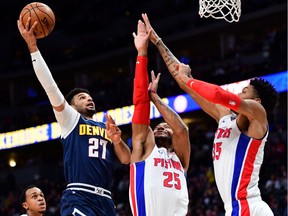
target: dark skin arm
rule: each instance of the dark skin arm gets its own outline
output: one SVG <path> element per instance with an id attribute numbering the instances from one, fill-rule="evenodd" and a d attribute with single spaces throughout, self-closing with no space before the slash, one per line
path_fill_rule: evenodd
<path id="1" fill-rule="evenodd" d="M 165 103 L 162 100 L 158 95 L 157 93 L 158 85 L 160 79 L 160 75 L 159 73 L 156 77 L 153 71 L 151 73 L 152 82 L 151 82 L 149 87 L 150 93 L 150 98 L 152 102 L 153 102 L 157 109 L 163 117 L 166 123 L 169 125 L 173 132 L 172 137 L 172 143 L 173 149 L 176 154 L 179 158 L 185 171 L 187 172 L 189 166 L 191 149 L 190 146 L 189 133 L 188 129 L 183 121 L 180 116 Z"/>
<path id="2" fill-rule="evenodd" d="M 176 81 L 181 88 L 190 95 L 193 99 L 204 111 L 218 122 L 221 118 L 232 112 L 227 107 L 217 104 L 215 104 L 207 100 L 187 86 L 188 79 L 192 78 L 190 66 L 186 65 L 186 66 L 181 69 L 181 73 L 179 73 L 179 68 L 180 62 L 173 54 L 164 43 L 152 27 L 148 18 L 147 14 L 142 14 L 142 17 L 145 23 L 146 30 L 151 32 L 149 38 L 151 42 L 155 44 L 161 55 L 170 73 Z M 267 131 L 267 115 L 265 110 L 261 104 L 261 100 L 253 95 L 242 97 L 239 109 L 237 111 L 238 114 L 237 121 L 238 126 L 241 131 L 250 137 L 257 139 L 262 139 Z M 189 69 L 182 71 L 185 67 L 189 67 Z M 252 90 L 249 92 L 253 92 Z"/>
<path id="3" fill-rule="evenodd" d="M 254 92 L 253 86 L 249 85 L 243 89 L 241 93 L 238 94 L 241 99 L 239 108 L 237 110 L 238 115 L 236 120 L 239 128 L 244 134 L 255 139 L 262 139 L 265 135 L 268 129 L 267 127 L 268 123 L 265 109 L 261 104 L 260 98 L 255 97 Z M 184 64 L 180 64 L 178 71 L 179 75 L 179 79 L 182 85 L 186 85 L 188 81 L 191 77 L 188 76 L 191 70 L 189 66 Z M 217 104 L 215 104 L 221 112 L 219 112 L 218 119 L 225 115 L 231 113 L 230 109 L 224 106 Z M 195 93 L 192 89 L 187 87 L 187 92 L 193 99 L 192 95 L 197 95 L 201 98 L 202 97 Z"/>
<path id="4" fill-rule="evenodd" d="M 131 163 L 132 163 L 144 160 L 149 156 L 155 145 L 154 133 L 153 132 L 150 126 L 146 124 L 138 124 L 132 123 L 132 142 L 133 148 L 131 156 Z M 146 31 L 144 24 L 142 21 L 138 21 L 137 32 L 137 34 L 133 33 L 135 47 L 136 47 L 138 54 L 138 56 L 147 56 L 148 47 L 149 39 L 149 35 Z"/>
<path id="5" fill-rule="evenodd" d="M 177 68 L 179 67 L 180 62 L 173 54 L 164 43 L 152 27 L 148 18 L 147 14 L 142 14 L 142 17 L 145 23 L 145 26 L 147 31 L 151 31 L 150 37 L 149 38 L 152 43 L 155 44 L 167 67 L 170 73 L 175 80 L 181 88 L 185 91 L 190 94 L 193 99 L 205 112 L 218 121 L 220 116 L 222 115 L 221 112 L 221 108 L 218 106 L 204 99 L 200 96 L 192 91 L 191 92 L 186 84 L 186 83 L 181 82 Z M 190 72 L 189 76 L 191 76 L 192 77 Z"/>

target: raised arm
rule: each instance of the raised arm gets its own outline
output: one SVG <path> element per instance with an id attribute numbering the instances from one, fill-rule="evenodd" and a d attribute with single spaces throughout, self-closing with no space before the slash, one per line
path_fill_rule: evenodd
<path id="1" fill-rule="evenodd" d="M 187 171 L 189 166 L 191 149 L 190 146 L 189 133 L 188 129 L 183 121 L 180 116 L 165 103 L 160 98 L 157 93 L 158 85 L 160 78 L 160 72 L 156 77 L 154 73 L 154 71 L 151 72 L 151 77 L 152 81 L 149 86 L 150 98 L 152 102 L 153 102 L 157 109 L 163 117 L 166 123 L 169 125 L 173 132 L 172 137 L 172 142 L 173 148 L 175 152 L 179 158 L 180 159 L 185 171 Z"/>
<path id="2" fill-rule="evenodd" d="M 68 105 L 63 95 L 60 91 L 50 71 L 37 46 L 37 40 L 33 32 L 38 22 L 35 22 L 31 27 L 30 23 L 32 19 L 29 17 L 25 26 L 23 26 L 22 21 L 22 17 L 20 16 L 17 22 L 18 28 L 21 35 L 27 44 L 31 57 L 34 70 L 36 75 L 38 79 L 45 91 L 53 108 L 57 121 L 61 128 L 61 136 L 64 137 L 73 125 L 78 114 L 72 107 Z"/>
<path id="3" fill-rule="evenodd" d="M 135 46 L 138 52 L 135 69 L 134 85 L 133 92 L 133 97 L 134 111 L 132 119 L 132 146 L 131 163 L 137 162 L 146 159 L 152 150 L 155 144 L 154 135 L 152 130 L 149 125 L 150 123 L 150 100 L 148 94 L 148 80 L 147 65 L 148 63 L 147 54 L 149 38 L 149 34 L 146 33 L 145 27 L 143 22 L 139 20 L 137 28 L 137 34 L 133 32 Z"/>
<path id="4" fill-rule="evenodd" d="M 180 64 L 178 72 L 181 82 L 189 88 L 188 91 L 189 93 L 193 92 L 199 95 L 212 103 L 215 103 L 215 106 L 219 106 L 222 111 L 222 115 L 230 113 L 230 109 L 239 114 L 237 118 L 237 124 L 240 130 L 249 136 L 256 139 L 262 139 L 267 131 L 267 125 L 268 127 L 266 112 L 264 108 L 261 104 L 261 99 L 255 95 L 255 91 L 251 85 L 249 85 L 243 89 L 242 93 L 238 95 L 223 89 L 217 85 L 201 81 L 187 76 L 190 70 L 189 66 L 184 64 Z"/>
<path id="5" fill-rule="evenodd" d="M 166 65 L 170 73 L 180 87 L 182 89 L 190 95 L 193 99 L 205 112 L 218 121 L 219 118 L 221 114 L 219 108 L 221 109 L 222 108 L 206 100 L 202 97 L 198 95 L 190 89 L 188 88 L 187 84 L 183 83 L 180 79 L 178 75 L 178 70 L 177 70 L 180 63 L 180 62 L 173 54 L 164 43 L 152 27 L 148 18 L 147 14 L 142 14 L 142 17 L 145 23 L 146 30 L 150 32 L 151 32 L 149 38 L 152 43 L 156 46 Z M 189 73 L 189 76 L 191 76 L 191 73 Z"/>
<path id="6" fill-rule="evenodd" d="M 34 30 L 37 25 L 37 20 L 31 27 L 31 17 L 28 18 L 25 27 L 23 26 L 22 21 L 22 17 L 20 16 L 18 21 L 17 22 L 19 31 L 21 35 L 27 44 L 29 50 L 31 55 L 33 67 L 36 75 L 39 81 L 47 94 L 51 104 L 55 110 L 59 112 L 63 110 L 65 105 L 65 101 L 64 97 L 57 86 L 56 82 L 55 82 L 49 69 L 41 55 L 40 51 L 38 49 L 37 44 L 37 40 L 34 34 Z"/>

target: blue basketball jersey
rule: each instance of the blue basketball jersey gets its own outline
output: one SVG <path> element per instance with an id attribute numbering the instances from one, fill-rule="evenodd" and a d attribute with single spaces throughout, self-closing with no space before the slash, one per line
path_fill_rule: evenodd
<path id="1" fill-rule="evenodd" d="M 105 123 L 88 120 L 80 116 L 79 120 L 67 137 L 61 139 L 64 149 L 64 173 L 67 184 L 77 182 L 89 184 L 109 190 L 111 189 L 113 165 L 115 158 L 115 154 L 113 145 L 107 136 L 105 130 L 106 126 Z"/>

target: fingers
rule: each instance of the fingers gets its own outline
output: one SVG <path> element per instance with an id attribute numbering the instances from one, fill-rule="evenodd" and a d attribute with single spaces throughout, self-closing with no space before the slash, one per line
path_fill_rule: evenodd
<path id="1" fill-rule="evenodd" d="M 25 28 L 23 24 L 22 16 L 20 14 L 19 19 L 18 21 L 17 19 L 17 23 L 19 30 L 23 31 L 24 29 L 29 32 L 33 32 L 36 27 L 38 23 L 36 20 L 30 28 L 31 22 L 31 17 L 28 17 L 28 18 L 25 24 Z"/>
<path id="2" fill-rule="evenodd" d="M 147 27 L 151 25 L 150 24 L 148 17 L 146 13 L 142 13 L 142 17 Z"/>
<path id="3" fill-rule="evenodd" d="M 30 24 L 31 20 L 31 17 L 28 17 L 28 18 L 25 25 L 25 28 L 28 32 Z"/>
<path id="4" fill-rule="evenodd" d="M 109 114 L 105 113 L 106 122 L 109 121 L 111 121 L 112 118 L 111 117 Z"/>
<path id="5" fill-rule="evenodd" d="M 34 31 L 34 30 L 36 27 L 38 23 L 36 20 L 32 26 L 29 31 Z"/>
<path id="6" fill-rule="evenodd" d="M 106 130 L 110 130 L 110 126 L 107 114 L 105 114 L 106 122 Z"/>
<path id="7" fill-rule="evenodd" d="M 151 72 L 151 78 L 153 82 L 155 80 L 159 81 L 160 79 L 161 73 L 158 73 L 156 78 L 155 73 L 153 69 Z"/>
<path id="8" fill-rule="evenodd" d="M 121 131 L 117 125 L 113 124 L 109 124 L 109 128 L 108 130 L 106 126 L 107 134 L 111 139 L 112 136 L 119 135 L 117 136 L 121 135 Z"/>
<path id="9" fill-rule="evenodd" d="M 152 70 L 151 73 L 151 79 L 154 80 L 155 80 L 156 77 L 155 76 L 154 70 Z"/>
<path id="10" fill-rule="evenodd" d="M 115 122 L 111 116 L 112 115 L 110 115 L 106 113 L 105 114 L 106 122 L 109 122 L 109 124 L 115 124 Z"/>
<path id="11" fill-rule="evenodd" d="M 138 34 L 143 32 L 147 33 L 146 32 L 145 24 L 140 20 L 138 20 Z"/>
<path id="12" fill-rule="evenodd" d="M 137 35 L 134 31 L 132 34 L 134 38 L 138 35 L 144 35 L 142 34 L 146 33 L 146 31 L 145 24 L 140 20 L 138 20 L 137 31 Z M 149 33 L 148 36 L 146 37 L 149 37 Z"/>
<path id="13" fill-rule="evenodd" d="M 148 90 L 151 90 L 152 82 L 150 82 L 148 86 Z"/>
<path id="14" fill-rule="evenodd" d="M 158 73 L 157 76 L 156 80 L 159 81 L 160 79 L 161 73 Z"/>

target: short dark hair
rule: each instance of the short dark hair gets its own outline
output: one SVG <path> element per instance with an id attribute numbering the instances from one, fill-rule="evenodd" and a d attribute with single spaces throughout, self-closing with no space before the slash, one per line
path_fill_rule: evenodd
<path id="1" fill-rule="evenodd" d="M 261 78 L 254 78 L 250 80 L 250 85 L 252 85 L 256 91 L 257 94 L 261 101 L 262 106 L 264 107 L 268 115 L 269 114 L 273 112 L 275 107 L 278 100 L 278 94 L 276 90 L 270 82 Z"/>
<path id="2" fill-rule="evenodd" d="M 81 88 L 75 88 L 73 89 L 67 94 L 65 98 L 67 102 L 71 105 L 72 100 L 75 95 L 79 93 L 86 93 L 90 95 L 90 93 L 87 89 Z"/>
<path id="3" fill-rule="evenodd" d="M 20 195 L 20 200 L 22 206 L 22 203 L 26 202 L 26 191 L 32 188 L 37 187 L 36 185 L 30 185 L 25 188 L 23 190 Z"/>

